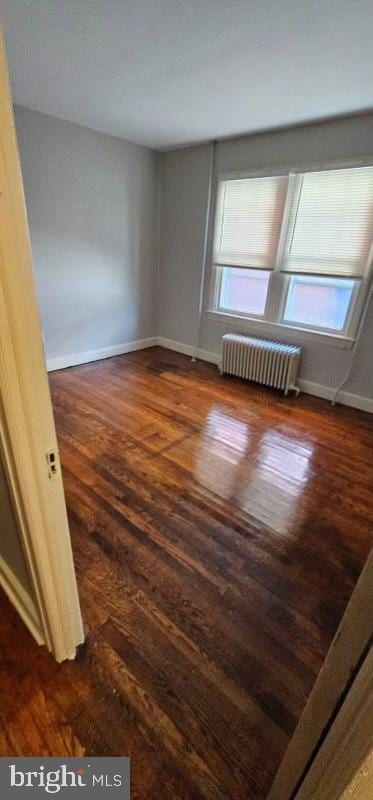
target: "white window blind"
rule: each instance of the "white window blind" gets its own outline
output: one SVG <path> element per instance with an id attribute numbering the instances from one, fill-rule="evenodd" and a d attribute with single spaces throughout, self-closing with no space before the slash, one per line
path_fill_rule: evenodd
<path id="1" fill-rule="evenodd" d="M 373 221 L 373 167 L 332 170 L 305 173 L 297 177 L 297 185 L 291 210 L 282 269 L 293 272 L 358 278 L 363 276 L 368 264 L 368 258 L 372 243 Z"/>
<path id="2" fill-rule="evenodd" d="M 218 196 L 214 246 L 214 264 L 221 265 L 269 269 L 273 269 L 275 264 L 287 186 L 287 177 L 278 176 L 262 178 L 226 180 L 220 183 Z"/>

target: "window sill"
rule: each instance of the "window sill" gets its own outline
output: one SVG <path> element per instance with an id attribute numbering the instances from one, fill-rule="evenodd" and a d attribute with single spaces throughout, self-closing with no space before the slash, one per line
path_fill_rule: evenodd
<path id="1" fill-rule="evenodd" d="M 256 318 L 252 318 L 215 310 L 210 308 L 206 313 L 209 318 L 239 327 L 244 332 L 250 332 L 254 331 L 263 335 L 278 336 L 284 336 L 289 338 L 306 342 L 312 342 L 342 349 L 350 349 L 353 345 L 355 340 L 351 337 L 314 330 L 309 330 L 290 325 L 286 325 L 282 323 L 270 322 Z"/>

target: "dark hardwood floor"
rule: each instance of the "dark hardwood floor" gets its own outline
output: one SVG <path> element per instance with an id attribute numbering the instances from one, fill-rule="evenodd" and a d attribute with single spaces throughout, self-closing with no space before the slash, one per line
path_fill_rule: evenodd
<path id="1" fill-rule="evenodd" d="M 368 415 L 305 396 L 285 398 L 276 392 L 218 375 L 214 367 L 159 348 L 155 348 L 54 373 L 50 376 L 80 595 L 87 636 L 76 661 L 57 666 L 43 648 L 38 648 L 4 599 L 0 627 L 1 755 L 130 755 L 132 759 L 132 797 L 144 800 L 220 799 L 264 800 L 371 545 L 373 512 L 373 419 Z"/>

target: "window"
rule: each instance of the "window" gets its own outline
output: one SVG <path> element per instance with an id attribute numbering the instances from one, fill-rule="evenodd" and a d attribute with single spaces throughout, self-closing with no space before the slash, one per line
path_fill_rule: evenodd
<path id="1" fill-rule="evenodd" d="M 351 335 L 354 324 L 354 311 L 358 306 L 357 300 L 366 290 L 372 248 L 373 228 L 373 166 L 308 172 L 283 176 L 228 179 L 220 182 L 218 190 L 213 249 L 214 309 L 220 312 L 260 319 L 264 321 L 343 335 Z M 271 279 L 271 273 L 276 273 L 276 280 Z"/>
<path id="2" fill-rule="evenodd" d="M 219 295 L 219 310 L 236 311 L 243 314 L 249 314 L 257 316 L 263 316 L 265 310 L 269 281 L 270 271 L 247 269 L 239 269 L 227 267 L 222 269 L 221 284 Z"/>
<path id="3" fill-rule="evenodd" d="M 343 280 L 299 275 L 291 277 L 284 314 L 284 320 L 313 327 L 319 327 L 339 331 L 343 331 L 355 284 L 353 280 Z"/>
<path id="4" fill-rule="evenodd" d="M 214 263 L 221 268 L 218 275 L 217 308 L 221 310 L 262 317 L 265 313 L 270 273 L 275 264 L 278 240 L 280 235 L 283 211 L 286 195 L 287 180 L 283 177 L 223 181 L 220 185 L 217 206 L 217 220 L 215 230 Z"/>

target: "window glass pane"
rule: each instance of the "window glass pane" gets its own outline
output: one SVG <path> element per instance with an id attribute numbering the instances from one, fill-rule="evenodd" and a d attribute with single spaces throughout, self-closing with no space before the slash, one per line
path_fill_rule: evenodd
<path id="1" fill-rule="evenodd" d="M 227 310 L 258 315 L 263 315 L 264 313 L 268 289 L 270 271 L 233 268 L 224 268 L 222 277 L 219 307 Z"/>
<path id="2" fill-rule="evenodd" d="M 288 321 L 337 330 L 344 330 L 346 319 L 355 282 L 354 280 L 293 276 L 290 281 L 284 317 Z"/>

